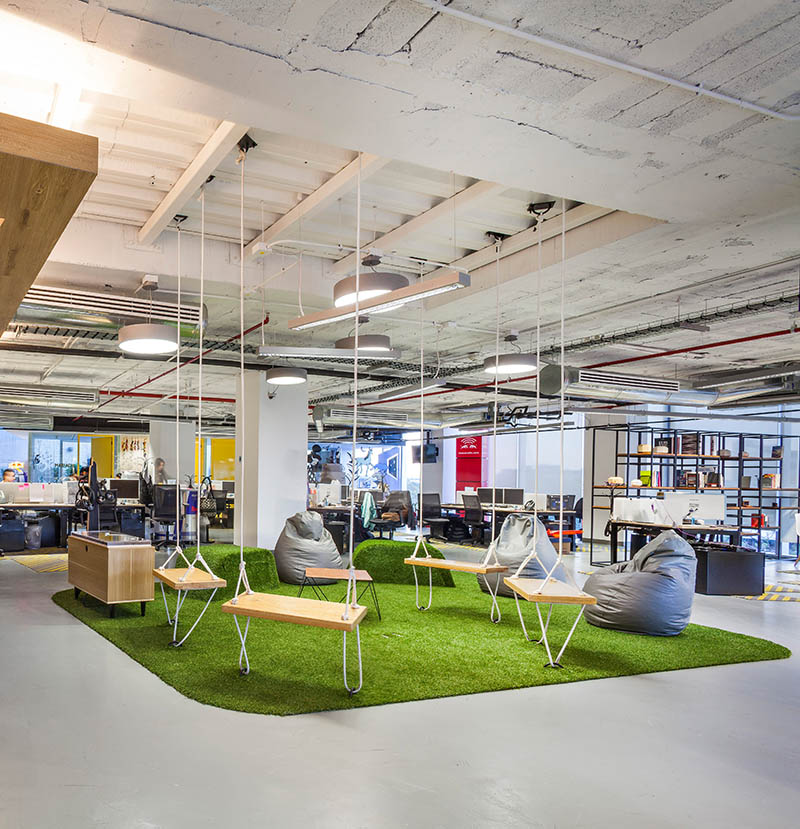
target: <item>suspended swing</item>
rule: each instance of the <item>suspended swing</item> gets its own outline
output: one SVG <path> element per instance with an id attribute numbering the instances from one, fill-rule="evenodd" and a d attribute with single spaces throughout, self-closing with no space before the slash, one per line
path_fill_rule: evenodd
<path id="1" fill-rule="evenodd" d="M 432 603 L 432 579 L 433 569 L 440 569 L 463 572 L 485 576 L 495 574 L 494 587 L 490 578 L 485 579 L 491 598 L 490 618 L 493 623 L 499 623 L 502 615 L 496 598 L 501 573 L 507 572 L 507 567 L 499 563 L 496 553 L 496 545 L 493 540 L 480 563 L 432 557 L 423 536 L 423 468 L 422 448 L 424 441 L 424 348 L 423 325 L 423 304 L 420 302 L 420 449 L 419 520 L 415 548 L 411 556 L 404 559 L 404 563 L 412 566 L 415 580 L 415 600 L 417 609 L 421 611 L 428 610 Z M 492 539 L 496 536 L 495 530 L 496 510 L 495 501 L 497 405 L 497 371 L 495 377 L 495 400 L 493 424 L 492 507 Z M 429 594 L 427 604 L 423 606 L 420 601 L 417 567 L 424 567 L 428 569 L 428 580 Z M 499 351 L 499 303 L 498 305 L 497 345 Z"/>
<path id="2" fill-rule="evenodd" d="M 553 574 L 560 568 L 563 556 L 563 541 L 559 532 L 559 547 L 555 562 L 549 569 L 539 559 L 536 549 L 539 521 L 534 522 L 534 538 L 531 552 L 521 563 L 513 575 L 504 579 L 504 583 L 513 591 L 517 610 L 525 639 L 532 642 L 526 628 L 520 604 L 520 598 L 535 603 L 542 636 L 535 644 L 544 644 L 548 658 L 547 667 L 561 667 L 560 660 L 578 624 L 586 606 L 596 604 L 596 598 L 579 589 L 565 569 L 560 569 L 571 581 L 554 578 Z M 563 528 L 564 508 L 564 309 L 566 266 L 566 233 L 565 202 L 562 198 L 561 233 L 560 355 L 561 373 L 560 408 L 559 528 Z M 555 604 L 580 606 L 579 612 L 554 661 L 547 635 L 553 608 Z M 537 332 L 536 355 L 538 367 L 540 354 L 542 238 L 540 229 L 538 240 Z M 540 402 L 539 384 L 537 379 L 536 402 L 536 450 L 535 491 L 539 492 L 539 448 Z M 545 578 L 528 578 L 520 575 L 534 558 L 538 561 L 545 573 Z M 542 618 L 541 604 L 549 604 L 546 621 Z"/>
<path id="3" fill-rule="evenodd" d="M 350 489 L 349 568 L 345 601 L 340 603 L 300 597 L 256 592 L 250 588 L 244 557 L 244 533 L 240 522 L 240 564 L 235 597 L 222 605 L 222 611 L 233 615 L 241 645 L 239 656 L 240 675 L 249 674 L 250 666 L 246 643 L 251 619 L 258 618 L 343 631 L 343 676 L 345 688 L 351 696 L 361 690 L 363 678 L 360 632 L 359 626 L 367 612 L 367 608 L 357 603 L 357 584 L 353 558 L 355 486 Z M 355 482 L 355 452 L 358 416 L 358 377 L 359 299 L 361 247 L 361 157 L 359 154 L 357 185 L 357 234 L 355 325 L 353 444 L 351 472 Z M 240 398 L 241 436 L 245 436 L 244 375 L 244 177 L 246 150 L 241 150 L 237 162 L 241 167 L 240 190 Z M 348 681 L 347 658 L 347 633 L 355 633 L 358 670 L 357 682 L 351 686 Z M 245 493 L 243 487 L 238 508 L 244 521 L 243 505 Z M 243 630 L 240 625 L 239 616 L 247 619 Z M 245 456 L 242 452 L 242 465 Z"/>
<path id="4" fill-rule="evenodd" d="M 178 348 L 176 361 L 176 547 L 163 564 L 152 572 L 159 581 L 168 623 L 173 625 L 173 639 L 171 644 L 178 647 L 185 643 L 207 610 L 218 589 L 228 586 L 226 580 L 216 576 L 201 554 L 200 545 L 199 510 L 195 556 L 190 563 L 180 545 L 180 523 L 181 501 L 180 478 L 180 421 L 179 417 L 180 403 L 181 329 L 181 230 L 178 224 Z M 178 641 L 178 625 L 180 612 L 190 591 L 211 590 L 208 600 L 187 633 Z M 199 336 L 198 413 L 197 427 L 201 464 L 202 460 L 202 406 L 204 331 L 201 321 Z M 200 291 L 200 308 L 204 308 L 204 254 L 205 232 L 205 185 L 201 190 Z M 177 592 L 175 613 L 171 618 L 164 587 L 166 585 Z M 172 567 L 168 566 L 179 557 L 186 563 L 187 567 Z"/>

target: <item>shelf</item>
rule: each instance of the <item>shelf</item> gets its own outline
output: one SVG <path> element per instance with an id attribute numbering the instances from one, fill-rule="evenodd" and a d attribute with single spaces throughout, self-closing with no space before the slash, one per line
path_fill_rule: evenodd
<path id="1" fill-rule="evenodd" d="M 720 487 L 714 486 L 698 487 L 641 486 L 643 487 L 620 485 L 614 486 L 595 484 L 594 489 L 632 490 L 635 491 L 645 490 L 668 491 L 728 491 L 751 492 L 773 493 L 786 492 L 800 492 L 800 488 L 781 487 L 777 488 L 762 489 L 756 488 L 743 488 L 730 486 Z"/>
<path id="2" fill-rule="evenodd" d="M 737 456 L 724 457 L 717 455 L 672 454 L 668 453 L 617 453 L 617 457 L 625 458 L 648 459 L 693 459 L 712 460 L 726 462 L 776 462 L 780 463 L 783 459 L 782 458 L 746 456 L 741 458 Z"/>

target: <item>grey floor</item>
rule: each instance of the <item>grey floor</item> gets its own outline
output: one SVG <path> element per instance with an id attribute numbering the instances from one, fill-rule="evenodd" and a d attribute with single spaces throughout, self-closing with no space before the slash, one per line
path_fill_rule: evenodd
<path id="1" fill-rule="evenodd" d="M 800 806 L 800 659 L 692 670 L 284 718 L 249 715 L 207 707 L 186 699 L 52 603 L 49 595 L 66 586 L 66 573 L 38 574 L 9 560 L 0 562 L 0 827 L 217 827 L 233 825 L 327 827 L 606 827 L 747 827 L 796 824 Z M 697 596 L 693 620 L 774 639 L 794 649 L 800 648 L 800 603 L 770 603 Z M 587 569 L 579 554 L 576 569 Z"/>

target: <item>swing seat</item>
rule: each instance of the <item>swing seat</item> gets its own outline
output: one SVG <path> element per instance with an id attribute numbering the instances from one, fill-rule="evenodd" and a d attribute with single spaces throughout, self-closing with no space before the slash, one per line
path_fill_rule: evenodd
<path id="1" fill-rule="evenodd" d="M 232 599 L 221 606 L 221 611 L 238 616 L 266 619 L 303 625 L 353 632 L 363 619 L 367 612 L 367 607 L 358 605 L 354 607 L 341 603 L 274 594 L 254 592 L 250 594 L 242 593 L 234 604 Z M 347 608 L 348 614 L 347 619 L 342 618 Z"/>
<path id="2" fill-rule="evenodd" d="M 504 565 L 490 564 L 486 564 L 456 560 L 421 557 L 412 557 L 404 559 L 404 563 L 410 565 L 464 572 L 483 575 L 494 573 L 506 572 L 508 568 Z"/>
<path id="3" fill-rule="evenodd" d="M 508 587 L 521 597 L 530 602 L 553 604 L 593 605 L 598 602 L 595 597 L 565 582 L 551 577 L 545 584 L 545 579 L 539 579 L 519 577 L 508 577 L 503 580 Z"/>
<path id="4" fill-rule="evenodd" d="M 189 576 L 184 578 L 191 568 L 177 568 L 153 569 L 153 575 L 163 583 L 176 590 L 203 590 L 227 587 L 227 580 L 214 576 L 201 568 L 193 567 Z"/>

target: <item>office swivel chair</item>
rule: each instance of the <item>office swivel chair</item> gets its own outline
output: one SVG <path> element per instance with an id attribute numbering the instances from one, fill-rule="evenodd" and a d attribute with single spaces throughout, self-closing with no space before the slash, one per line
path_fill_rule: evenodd
<path id="1" fill-rule="evenodd" d="M 422 493 L 422 525 L 430 527 L 432 537 L 436 536 L 438 531 L 439 537 L 446 540 L 450 520 L 442 516 L 442 511 L 440 498 L 438 493 Z"/>
<path id="2" fill-rule="evenodd" d="M 464 508 L 464 521 L 469 528 L 473 539 L 477 536 L 481 544 L 483 544 L 485 532 L 490 526 L 484 519 L 483 509 L 480 500 L 478 496 L 465 493 L 462 493 L 462 501 Z"/>
<path id="3" fill-rule="evenodd" d="M 170 543 L 170 527 L 175 527 L 176 521 L 176 513 L 177 493 L 176 486 L 171 484 L 159 484 L 154 487 L 154 502 L 151 511 L 151 519 L 165 527 L 165 537 L 153 546 L 160 547 Z M 178 526 L 177 531 L 179 537 L 180 530 Z"/>

